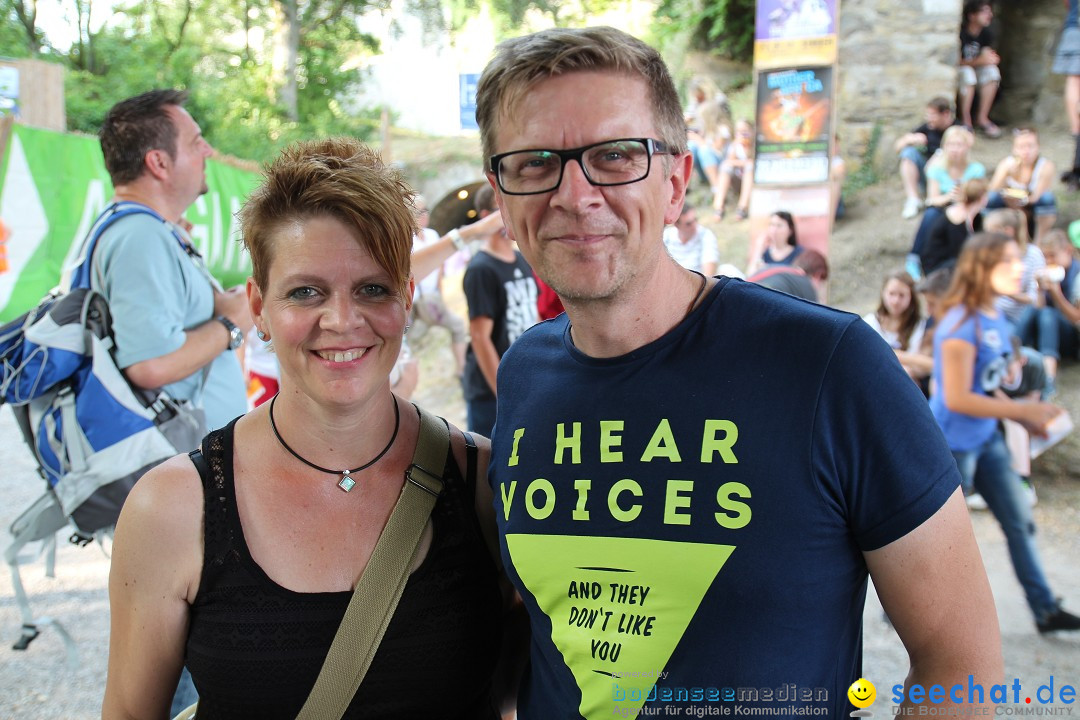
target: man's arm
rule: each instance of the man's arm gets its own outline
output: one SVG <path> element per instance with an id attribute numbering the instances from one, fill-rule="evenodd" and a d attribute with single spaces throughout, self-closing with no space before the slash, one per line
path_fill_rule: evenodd
<path id="1" fill-rule="evenodd" d="M 500 358 L 490 336 L 495 322 L 492 318 L 485 316 L 478 316 L 470 319 L 469 329 L 472 348 L 478 365 L 493 394 L 496 395 L 496 384 L 497 370 Z"/>
<path id="2" fill-rule="evenodd" d="M 898 152 L 908 146 L 925 146 L 929 140 L 923 132 L 912 132 L 901 136 L 894 145 L 895 152 Z"/>
<path id="3" fill-rule="evenodd" d="M 1062 292 L 1060 284 L 1055 282 L 1040 282 L 1040 287 L 1046 290 L 1052 303 L 1062 314 L 1069 322 L 1075 325 L 1080 325 L 1080 308 L 1069 302 Z"/>
<path id="4" fill-rule="evenodd" d="M 194 328 L 184 332 L 185 338 L 181 347 L 167 354 L 134 363 L 123 370 L 131 383 L 139 387 L 153 389 L 182 380 L 200 371 L 220 354 L 228 349 L 230 335 L 224 324 L 214 318 Z M 222 293 L 214 293 L 214 317 L 222 315 L 228 318 L 245 334 L 249 331 L 253 324 L 243 288 L 237 287 Z"/>
<path id="5" fill-rule="evenodd" d="M 909 655 L 910 671 L 907 677 L 904 706 L 912 707 L 909 692 L 917 684 L 928 692 L 932 686 L 941 685 L 946 696 L 943 706 L 956 705 L 948 691 L 955 685 L 967 686 L 969 674 L 984 687 L 1002 682 L 1003 668 L 1000 634 L 994 601 L 961 492 L 958 488 L 941 508 L 917 528 L 882 548 L 863 553 L 881 602 Z"/>

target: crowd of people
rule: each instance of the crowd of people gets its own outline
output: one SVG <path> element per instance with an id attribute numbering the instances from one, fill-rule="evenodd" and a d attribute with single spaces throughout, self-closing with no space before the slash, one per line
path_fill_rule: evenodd
<path id="1" fill-rule="evenodd" d="M 102 240 L 94 274 L 115 315 L 118 362 L 136 386 L 174 388 L 179 397 L 213 408 L 201 446 L 154 468 L 134 487 L 117 526 L 110 581 L 112 627 L 103 718 L 165 717 L 197 703 L 197 717 L 302 718 L 323 686 L 324 662 L 352 621 L 379 626 L 366 664 L 344 694 L 340 717 L 585 718 L 619 711 L 611 673 L 664 669 L 677 685 L 826 688 L 825 697 L 794 700 L 836 718 L 848 714 L 847 689 L 860 676 L 862 608 L 870 578 L 910 656 L 912 684 L 998 683 L 1003 671 L 996 613 L 965 504 L 984 503 L 1000 523 L 1039 633 L 1080 629 L 1045 577 L 1035 538 L 1029 486 L 1013 469 L 1002 421 L 1041 437 L 1063 412 L 1053 402 L 1061 361 L 1080 350 L 1080 266 L 1053 199 L 1054 164 L 1040 154 L 1037 131 L 1024 127 L 991 177 L 971 156 L 976 130 L 992 138 L 1002 131 L 989 118 L 998 81 L 988 3 L 966 3 L 957 126 L 948 100 L 931 100 L 924 125 L 897 141 L 908 218 L 926 209 L 908 265 L 884 278 L 877 307 L 861 318 L 826 307 L 829 261 L 801 239 L 799 217 L 774 209 L 743 270 L 721 260 L 716 237 L 686 195 L 700 170 L 714 222 L 736 193 L 735 215 L 747 215 L 753 175 L 753 124 L 731 121 L 721 91 L 697 80 L 688 113 L 657 50 L 612 28 L 546 30 L 503 42 L 478 82 L 477 111 L 489 183 L 473 196 L 478 221 L 440 234 L 427 229 L 428 203 L 362 143 L 342 138 L 297 143 L 271 164 L 239 215 L 253 271 L 245 287 L 224 289 L 209 276 L 183 229 L 183 213 L 205 189 L 206 144 L 180 93 L 154 90 L 113 107 L 100 134 L 118 203 L 143 203 L 162 217 L 122 219 Z M 463 431 L 409 403 L 419 371 L 406 343 L 411 330 L 445 327 L 467 412 Z M 611 587 L 611 602 L 648 605 L 678 642 L 662 648 L 641 633 L 574 624 Z M 399 563 L 384 541 L 399 512 L 414 509 L 415 487 L 432 496 Z M 462 280 L 468 318 L 458 317 L 442 298 L 443 265 L 456 252 L 470 257 Z M 367 575 L 398 571 L 388 614 L 356 600 Z M 152 291 L 168 312 L 151 323 L 136 308 Z M 520 686 L 504 683 L 500 671 L 521 667 Z M 624 645 L 633 667 L 614 663 Z M 671 558 L 693 557 L 693 573 Z"/>

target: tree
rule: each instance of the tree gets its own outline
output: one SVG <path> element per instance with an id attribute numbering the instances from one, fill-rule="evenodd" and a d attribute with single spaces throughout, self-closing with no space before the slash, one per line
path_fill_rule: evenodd
<path id="1" fill-rule="evenodd" d="M 0 42 L 2 42 L 3 54 L 9 54 L 13 56 L 37 55 L 42 50 L 44 35 L 37 27 L 37 0 L 0 0 L 0 15 L 6 24 L 8 20 L 14 20 L 21 33 L 13 32 L 14 28 L 5 27 L 0 33 Z M 22 48 L 15 40 L 16 34 L 21 34 Z"/>
<path id="2" fill-rule="evenodd" d="M 661 0 L 656 12 L 657 22 L 655 29 L 661 41 L 676 36 L 686 36 L 692 49 L 707 51 L 747 63 L 752 62 L 754 39 L 754 29 L 756 5 L 755 0 Z"/>

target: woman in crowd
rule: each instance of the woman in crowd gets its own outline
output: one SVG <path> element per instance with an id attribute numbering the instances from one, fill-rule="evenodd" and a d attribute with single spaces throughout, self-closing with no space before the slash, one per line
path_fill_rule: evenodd
<path id="1" fill-rule="evenodd" d="M 1041 354 L 1047 377 L 1047 395 L 1055 394 L 1059 360 L 1063 357 L 1080 357 L 1080 262 L 1076 257 L 1075 251 L 1064 231 L 1056 229 L 1047 233 L 1039 243 L 1047 265 L 1036 274 L 1036 281 L 1040 290 L 1035 303 L 1025 307 L 1016 326 L 1016 331 L 1025 346 L 1037 348 Z"/>
<path id="2" fill-rule="evenodd" d="M 920 254 L 920 262 L 922 274 L 927 275 L 940 267 L 954 262 L 967 238 L 982 229 L 982 210 L 986 207 L 987 193 L 987 183 L 985 179 L 975 178 L 964 183 L 959 190 L 957 201 L 947 207 L 943 215 L 937 219 L 929 234 Z"/>
<path id="3" fill-rule="evenodd" d="M 1016 241 L 1020 250 L 1024 265 L 1021 283 L 1021 292 L 1014 296 L 1002 296 L 997 299 L 996 306 L 1014 326 L 1018 323 L 1025 308 L 1033 305 L 1038 298 L 1037 274 L 1047 265 L 1041 250 L 1029 240 L 1026 218 L 1022 211 L 1009 208 L 1001 208 L 986 213 L 982 229 L 988 232 L 999 232 Z"/>
<path id="4" fill-rule="evenodd" d="M 878 309 L 874 312 L 866 314 L 863 318 L 893 349 L 902 365 L 913 378 L 924 376 L 928 363 L 926 357 L 919 354 L 925 327 L 913 279 L 906 271 L 897 271 L 887 275 L 881 289 Z"/>
<path id="5" fill-rule="evenodd" d="M 999 233 L 979 233 L 968 240 L 958 260 L 951 286 L 943 304 L 945 312 L 935 330 L 933 385 L 930 407 L 955 457 L 966 492 L 973 487 L 983 497 L 1004 531 L 1014 569 L 1022 586 L 1040 633 L 1069 629 L 1080 629 L 1080 618 L 1063 610 L 1047 581 L 1036 546 L 1034 520 L 1020 480 L 1011 467 L 1011 458 L 998 422 L 1005 417 L 1020 423 L 1032 434 L 1045 435 L 1045 427 L 1061 410 L 1045 402 L 1011 400 L 1000 389 L 1005 376 L 1021 371 L 1012 355 L 1011 326 L 994 307 L 996 297 L 1018 293 L 1023 267 L 1018 243 Z"/>
<path id="6" fill-rule="evenodd" d="M 774 264 L 791 265 L 794 259 L 804 250 L 798 243 L 795 221 L 791 213 L 780 210 L 770 215 L 766 231 L 758 237 L 746 275 L 752 275 L 763 266 Z"/>
<path id="7" fill-rule="evenodd" d="M 419 410 L 391 394 L 389 375 L 398 355 L 411 302 L 410 252 L 415 228 L 410 189 L 368 149 L 355 141 L 343 139 L 299 144 L 282 153 L 242 210 L 243 239 L 253 261 L 248 298 L 259 336 L 272 341 L 280 366 L 280 392 L 273 400 L 204 439 L 202 471 L 188 457 L 178 456 L 147 474 L 133 489 L 117 526 L 110 582 L 112 629 L 103 718 L 164 718 L 182 665 L 188 666 L 200 696 L 198 718 L 295 718 L 311 690 L 361 574 L 403 489 L 419 436 Z M 500 591 L 493 549 L 492 499 L 484 478 L 489 446 L 453 428 L 442 474 L 444 484 L 410 567 L 410 576 L 369 669 L 344 718 L 443 717 L 494 720 L 498 715 L 489 693 L 499 640 Z"/>
<path id="8" fill-rule="evenodd" d="M 986 169 L 982 164 L 971 159 L 970 155 L 975 139 L 973 133 L 962 126 L 951 126 L 944 131 L 940 151 L 929 160 L 925 168 L 927 190 L 924 213 L 915 237 L 911 252 L 915 257 L 920 254 L 928 236 L 935 224 L 944 214 L 946 208 L 959 200 L 961 187 L 967 181 L 976 178 L 986 178 Z"/>
<path id="9" fill-rule="evenodd" d="M 741 118 L 735 125 L 735 136 L 732 142 L 728 144 L 714 190 L 713 207 L 716 219 L 724 219 L 727 196 L 733 185 L 738 189 L 735 216 L 737 220 L 744 220 L 748 215 L 748 208 L 753 186 L 754 144 L 754 128 L 751 122 Z"/>
<path id="10" fill-rule="evenodd" d="M 990 195 L 986 206 L 991 209 L 1006 207 L 1021 209 L 1034 216 L 1036 240 L 1052 228 L 1057 216 L 1056 199 L 1051 189 L 1056 173 L 1055 164 L 1049 159 L 1041 156 L 1038 132 L 1032 128 L 1015 128 L 1012 153 L 999 163 L 990 182 Z"/>

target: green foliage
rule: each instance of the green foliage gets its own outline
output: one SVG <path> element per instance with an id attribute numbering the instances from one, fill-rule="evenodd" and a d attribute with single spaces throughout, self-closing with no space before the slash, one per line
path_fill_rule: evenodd
<path id="1" fill-rule="evenodd" d="M 357 16 L 380 0 L 311 0 L 301 3 L 300 45 L 297 49 L 297 122 L 291 122 L 280 101 L 283 79 L 272 61 L 274 41 L 282 35 L 281 15 L 272 4 L 275 0 L 134 0 L 115 9 L 111 21 L 93 36 L 83 27 L 80 40 L 61 56 L 68 66 L 65 88 L 69 129 L 96 134 L 108 109 L 120 100 L 156 87 L 187 88 L 192 95 L 187 108 L 201 125 L 206 139 L 221 152 L 256 161 L 270 160 L 285 144 L 302 138 L 344 134 L 369 138 L 378 124 L 370 114 L 344 112 L 338 99 L 355 94 L 361 82 L 354 58 L 376 51 L 377 41 L 358 30 Z M 10 55 L 28 55 L 28 51 L 19 52 L 20 26 L 5 22 L 0 32 L 0 51 Z M 10 4 L 21 0 L 0 0 L 0 12 L 12 13 Z M 84 10 L 89 0 L 75 0 Z"/>
<path id="2" fill-rule="evenodd" d="M 656 11 L 656 24 L 653 29 L 662 45 L 685 39 L 692 49 L 708 51 L 742 62 L 752 62 L 754 40 L 755 0 L 661 0 Z"/>
<path id="3" fill-rule="evenodd" d="M 843 194 L 849 196 L 858 191 L 876 184 L 881 180 L 876 161 L 877 152 L 883 132 L 883 124 L 875 121 L 866 147 L 861 155 L 857 169 L 846 177 L 842 190 Z"/>

